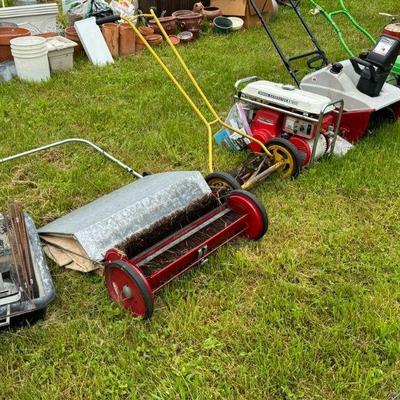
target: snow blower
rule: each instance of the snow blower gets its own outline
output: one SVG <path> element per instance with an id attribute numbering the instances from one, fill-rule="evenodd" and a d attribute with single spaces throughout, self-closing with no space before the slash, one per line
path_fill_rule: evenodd
<path id="1" fill-rule="evenodd" d="M 219 191 L 213 191 L 198 171 L 168 172 L 143 176 L 92 143 L 81 139 L 69 139 L 10 157 L 0 162 L 8 161 L 69 142 L 80 142 L 90 146 L 134 176 L 140 179 L 100 198 L 52 222 L 39 230 L 47 255 L 62 266 L 87 272 L 104 266 L 106 286 L 112 299 L 137 316 L 148 319 L 152 314 L 154 294 L 170 282 L 195 266 L 204 264 L 217 249 L 239 237 L 258 240 L 267 232 L 268 220 L 264 207 L 254 195 L 243 190 L 233 190 L 221 197 Z"/>
<path id="2" fill-rule="evenodd" d="M 382 35 L 375 46 L 364 59 L 353 57 L 338 63 L 330 64 L 323 50 L 300 12 L 298 5 L 294 0 L 288 0 L 312 44 L 314 49 L 302 54 L 287 57 L 278 43 L 271 29 L 260 12 L 254 0 L 249 0 L 266 32 L 271 40 L 279 56 L 296 84 L 303 92 L 305 96 L 312 93 L 328 98 L 331 102 L 344 101 L 344 110 L 340 127 L 340 135 L 352 143 L 358 142 L 365 134 L 374 132 L 383 122 L 395 122 L 400 115 L 400 88 L 386 83 L 388 77 L 395 63 L 400 47 L 400 40 L 388 35 Z M 306 66 L 313 71 L 300 79 L 293 63 L 306 58 Z"/>
<path id="3" fill-rule="evenodd" d="M 143 14 L 130 17 L 120 17 L 129 24 L 143 43 L 171 80 L 205 126 L 208 134 L 208 166 L 210 174 L 206 177 L 206 181 L 213 187 L 226 190 L 239 189 L 249 189 L 263 181 L 275 172 L 284 177 L 295 177 L 299 174 L 301 167 L 300 156 L 295 146 L 289 141 L 285 139 L 268 143 L 261 142 L 247 133 L 228 124 L 222 120 L 206 96 L 183 59 L 170 39 L 153 10 L 151 10 L 151 14 Z M 258 147 L 258 151 L 250 155 L 243 165 L 227 173 L 223 172 L 213 172 L 213 129 L 216 125 L 222 127 L 250 142 L 254 142 Z M 137 18 L 151 18 L 155 20 L 159 30 L 186 74 L 194 88 L 200 96 L 206 107 L 211 114 L 213 119 L 209 121 L 198 105 L 193 100 L 167 66 L 150 45 L 135 24 Z"/>
<path id="4" fill-rule="evenodd" d="M 340 16 L 345 16 L 350 23 L 365 36 L 371 45 L 375 47 L 377 43 L 373 36 L 368 32 L 366 28 L 361 25 L 351 13 L 346 6 L 343 0 L 339 0 L 339 9 L 332 11 L 327 10 L 314 0 L 310 0 L 317 11 L 322 13 L 322 14 L 334 29 L 338 36 L 339 40 L 349 57 L 355 57 L 355 54 L 346 40 L 338 23 L 336 22 L 335 17 Z M 395 23 L 398 16 L 396 16 L 384 13 L 379 14 L 383 16 L 387 16 L 391 18 L 391 23 L 385 27 L 383 34 L 399 39 L 400 37 L 400 23 Z M 397 85 L 400 86 L 400 56 L 398 56 L 391 71 Z M 360 58 L 364 58 L 368 56 L 369 51 L 360 52 Z M 392 82 L 389 79 L 388 82 Z"/>

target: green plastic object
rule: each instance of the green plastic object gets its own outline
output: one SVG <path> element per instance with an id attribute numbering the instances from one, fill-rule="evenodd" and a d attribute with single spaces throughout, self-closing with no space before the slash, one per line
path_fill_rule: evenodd
<path id="1" fill-rule="evenodd" d="M 334 17 L 338 15 L 343 15 L 348 18 L 351 23 L 374 45 L 376 44 L 376 40 L 373 37 L 353 16 L 344 4 L 344 0 L 339 0 L 340 7 L 338 10 L 329 12 L 314 0 L 310 0 L 310 2 L 318 11 L 322 13 L 335 30 L 342 45 L 350 57 L 355 57 L 355 55 L 347 43 L 339 26 L 335 21 Z M 400 55 L 392 69 L 392 73 L 398 77 L 400 74 Z"/>
<path id="2" fill-rule="evenodd" d="M 353 52 L 350 48 L 344 37 L 342 32 L 339 26 L 333 18 L 338 15 L 342 15 L 346 16 L 353 25 L 362 33 L 367 37 L 370 42 L 374 45 L 376 44 L 376 40 L 372 36 L 352 15 L 345 5 L 343 0 L 339 0 L 340 8 L 339 10 L 329 12 L 314 0 L 310 0 L 316 9 L 321 12 L 333 27 L 337 33 L 337 34 L 342 45 L 351 58 L 355 56 Z"/>
<path id="3" fill-rule="evenodd" d="M 392 73 L 396 75 L 399 75 L 400 77 L 400 55 L 397 59 L 396 63 L 395 64 L 392 69 Z"/>

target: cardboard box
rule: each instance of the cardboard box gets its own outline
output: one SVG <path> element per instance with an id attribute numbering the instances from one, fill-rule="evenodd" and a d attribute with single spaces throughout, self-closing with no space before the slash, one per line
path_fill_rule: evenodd
<path id="1" fill-rule="evenodd" d="M 224 16 L 236 16 L 241 17 L 244 21 L 244 27 L 248 28 L 261 25 L 259 19 L 255 11 L 251 5 L 247 0 L 211 0 L 210 4 L 211 6 L 220 8 Z M 263 15 L 267 23 L 272 9 L 272 0 L 254 0 L 257 6 Z"/>

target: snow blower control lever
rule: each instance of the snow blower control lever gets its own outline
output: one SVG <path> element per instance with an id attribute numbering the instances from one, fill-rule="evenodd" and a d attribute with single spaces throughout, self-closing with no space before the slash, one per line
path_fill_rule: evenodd
<path id="1" fill-rule="evenodd" d="M 383 35 L 377 43 L 375 47 L 370 51 L 364 59 L 353 57 L 350 60 L 355 71 L 360 77 L 357 88 L 360 92 L 372 97 L 378 97 L 396 61 L 400 48 L 400 41 L 392 37 Z"/>

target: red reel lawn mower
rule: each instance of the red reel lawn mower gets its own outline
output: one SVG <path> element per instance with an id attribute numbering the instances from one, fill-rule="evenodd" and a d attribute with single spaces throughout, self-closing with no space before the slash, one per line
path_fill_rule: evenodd
<path id="1" fill-rule="evenodd" d="M 157 237 L 150 241 L 137 237 L 134 242 L 125 242 L 121 248 L 110 249 L 105 256 L 105 279 L 107 288 L 113 300 L 128 310 L 135 316 L 146 319 L 152 315 L 154 304 L 154 294 L 158 292 L 165 286 L 195 266 L 205 264 L 210 256 L 219 248 L 239 237 L 244 237 L 250 240 L 258 240 L 266 233 L 268 226 L 267 215 L 263 206 L 253 194 L 242 190 L 230 191 L 224 202 L 220 202 L 216 197 L 212 196 L 209 200 L 209 211 L 194 218 L 197 210 L 190 210 L 194 217 L 188 218 L 187 209 L 184 216 L 175 216 L 175 220 L 182 220 L 182 227 L 178 231 L 171 229 L 169 221 L 157 227 Z"/>
<path id="2" fill-rule="evenodd" d="M 178 171 L 153 174 L 140 174 L 96 145 L 84 139 L 71 138 L 27 151 L 0 160 L 0 164 L 71 143 L 80 143 L 89 146 L 127 172 L 137 180 L 99 198 L 57 219 L 38 230 L 45 253 L 60 266 L 84 272 L 104 269 L 106 286 L 112 299 L 138 317 L 149 318 L 153 312 L 154 294 L 187 271 L 197 265 L 203 265 L 215 251 L 238 238 L 258 240 L 268 231 L 268 220 L 265 208 L 255 195 L 244 190 L 223 191 L 219 188 L 211 188 L 199 171 Z"/>

